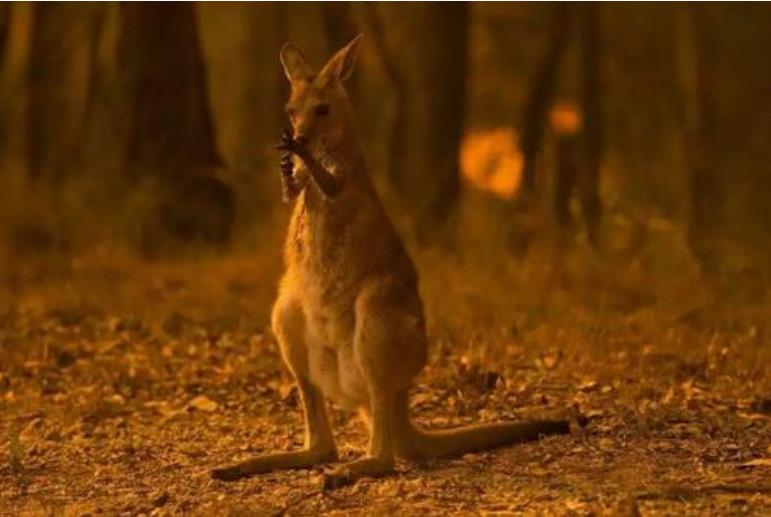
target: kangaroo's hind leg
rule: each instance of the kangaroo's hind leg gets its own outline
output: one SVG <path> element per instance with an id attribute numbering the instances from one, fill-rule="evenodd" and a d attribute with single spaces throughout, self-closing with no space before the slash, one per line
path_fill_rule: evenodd
<path id="1" fill-rule="evenodd" d="M 324 479 L 324 487 L 329 489 L 343 486 L 353 482 L 362 477 L 374 477 L 383 475 L 393 472 L 395 462 L 392 433 L 393 424 L 393 394 L 388 390 L 383 390 L 371 385 L 370 390 L 371 395 L 370 408 L 366 413 L 369 424 L 370 438 L 366 456 L 341 465 L 326 473 Z"/>
<path id="2" fill-rule="evenodd" d="M 364 288 L 356 301 L 356 327 L 354 337 L 354 353 L 357 365 L 366 383 L 369 403 L 367 407 L 362 408 L 370 435 L 367 455 L 363 458 L 341 465 L 325 475 L 325 488 L 337 488 L 363 477 L 381 476 L 394 471 L 397 422 L 396 405 L 399 400 L 398 394 L 406 390 L 412 378 L 421 368 L 425 359 L 425 351 L 421 346 L 422 320 L 405 311 L 400 298 L 394 296 L 387 284 L 377 283 Z"/>
<path id="3" fill-rule="evenodd" d="M 211 475 L 214 479 L 229 481 L 275 470 L 308 468 L 320 464 L 337 460 L 337 454 L 327 414 L 323 392 L 309 381 L 307 367 L 307 353 L 304 342 L 304 318 L 301 307 L 296 303 L 279 300 L 274 308 L 272 319 L 274 332 L 279 342 L 284 360 L 295 376 L 301 397 L 305 421 L 305 445 L 303 450 L 262 455 L 233 465 L 212 470 Z"/>

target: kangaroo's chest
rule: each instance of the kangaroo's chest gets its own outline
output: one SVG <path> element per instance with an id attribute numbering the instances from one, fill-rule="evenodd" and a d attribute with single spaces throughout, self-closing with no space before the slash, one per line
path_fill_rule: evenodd
<path id="1" fill-rule="evenodd" d="M 350 331 L 353 307 L 357 283 L 357 258 L 351 249 L 354 230 L 349 217 L 340 207 L 323 207 L 316 204 L 322 202 L 304 193 L 295 208 L 287 237 L 286 248 L 288 267 L 295 282 L 297 293 L 303 300 L 313 332 L 325 341 L 342 337 Z"/>
<path id="2" fill-rule="evenodd" d="M 343 212 L 339 207 L 328 205 L 315 190 L 315 185 L 311 191 L 311 186 L 301 193 L 297 201 L 293 214 L 288 237 L 296 253 L 303 258 L 317 257 L 322 259 L 334 250 L 331 249 L 335 244 L 343 243 L 347 235 L 346 221 Z"/>
<path id="3" fill-rule="evenodd" d="M 325 291 L 327 296 L 338 295 L 354 281 L 363 259 L 357 235 L 361 233 L 357 227 L 358 220 L 354 200 L 344 200 L 331 206 L 324 206 L 325 201 L 316 198 L 313 193 L 304 193 L 298 201 L 290 226 L 286 244 L 289 266 L 294 269 L 308 281 L 308 287 Z"/>

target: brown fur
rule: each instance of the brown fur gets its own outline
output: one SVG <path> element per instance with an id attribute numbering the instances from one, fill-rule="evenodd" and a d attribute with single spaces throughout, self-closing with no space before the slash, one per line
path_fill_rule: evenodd
<path id="1" fill-rule="evenodd" d="M 295 155 L 294 173 L 287 179 L 296 198 L 285 246 L 286 268 L 272 314 L 272 325 L 285 362 L 298 381 L 306 422 L 305 450 L 266 455 L 211 472 L 216 479 L 230 480 L 282 468 L 304 468 L 338 459 L 323 399 L 329 398 L 346 407 L 359 410 L 370 432 L 368 455 L 326 474 L 326 487 L 339 486 L 363 476 L 384 474 L 393 471 L 394 458 L 419 459 L 448 456 L 537 438 L 540 434 L 569 432 L 567 421 L 546 421 L 475 426 L 439 432 L 425 432 L 413 426 L 408 414 L 408 388 L 426 363 L 427 345 L 423 307 L 419 296 L 417 271 L 385 212 L 368 175 L 354 129 L 350 107 L 342 81 L 351 74 L 360 38 L 356 39 L 335 55 L 318 75 L 313 74 L 299 51 L 289 44 L 282 49 L 281 59 L 293 90 L 287 108 L 295 135 L 286 137 L 282 149 Z"/>

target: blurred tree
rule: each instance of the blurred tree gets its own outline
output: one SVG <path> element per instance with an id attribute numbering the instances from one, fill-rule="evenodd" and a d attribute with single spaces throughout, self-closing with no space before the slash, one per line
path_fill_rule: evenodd
<path id="1" fill-rule="evenodd" d="M 121 29 L 119 51 L 128 86 L 128 115 L 130 119 L 125 163 L 127 176 L 135 178 L 150 174 L 157 179 L 159 186 L 159 201 L 147 216 L 142 232 L 143 250 L 150 255 L 170 239 L 211 242 L 222 245 L 228 241 L 234 217 L 234 198 L 231 188 L 214 174 L 223 164 L 217 148 L 215 131 L 209 106 L 207 86 L 194 6 L 186 2 L 176 3 L 121 3 Z"/>
<path id="2" fill-rule="evenodd" d="M 324 32 L 327 42 L 327 51 L 329 56 L 331 56 L 348 43 L 360 32 L 354 20 L 350 2 L 336 1 L 325 1 L 318 4 L 321 10 L 321 18 L 324 28 Z M 347 89 L 352 99 L 356 98 L 358 94 L 358 74 L 354 74 L 348 81 L 347 85 Z"/>
<path id="3" fill-rule="evenodd" d="M 288 97 L 287 83 L 278 58 L 280 49 L 288 40 L 288 26 L 287 5 L 281 2 L 256 3 L 212 4 L 198 7 L 202 34 L 210 78 L 210 93 L 217 123 L 220 148 L 227 158 L 229 172 L 235 180 L 237 192 L 246 202 L 239 204 L 238 220 L 246 225 L 264 219 L 277 204 L 281 190 L 278 169 L 278 154 L 271 148 L 278 140 L 282 127 L 287 123 L 284 107 Z M 232 33 L 224 37 L 221 32 L 232 27 Z"/>
<path id="4" fill-rule="evenodd" d="M 339 1 L 330 1 L 328 2 L 321 2 L 320 6 L 325 35 L 327 40 L 327 48 L 329 55 L 332 55 L 352 40 L 358 33 L 358 29 L 352 18 L 351 7 L 351 3 Z"/>
<path id="5" fill-rule="evenodd" d="M 687 7 L 685 15 L 681 17 L 677 35 L 679 48 L 683 119 L 686 142 L 686 152 L 690 205 L 690 219 L 688 223 L 688 240 L 693 253 L 709 277 L 717 272 L 716 256 L 710 250 L 711 244 L 718 236 L 723 217 L 724 203 L 719 171 L 710 152 L 717 143 L 716 134 L 718 109 L 714 95 L 714 86 L 719 79 L 716 73 L 716 61 L 717 51 L 713 22 L 714 13 L 709 6 Z"/>
<path id="6" fill-rule="evenodd" d="M 464 132 L 470 8 L 466 2 L 456 2 L 451 4 L 431 3 L 424 22 L 424 30 L 417 33 L 417 53 L 420 63 L 418 69 L 420 73 L 416 100 L 422 96 L 425 115 L 409 123 L 411 127 L 420 128 L 412 142 L 417 141 L 418 158 L 423 159 L 417 168 L 411 171 L 415 182 L 424 183 L 424 179 L 431 183 L 418 186 L 415 196 L 419 208 L 418 214 L 427 225 L 441 228 L 452 214 L 458 202 L 460 177 L 459 168 L 460 143 Z"/>
<path id="7" fill-rule="evenodd" d="M 85 97 L 85 103 L 78 133 L 78 139 L 81 149 L 81 155 L 89 152 L 85 145 L 88 129 L 92 127 L 95 114 L 98 96 L 103 90 L 102 86 L 104 71 L 99 55 L 104 31 L 105 31 L 108 9 L 112 7 L 106 4 L 97 4 L 90 10 L 86 12 L 87 36 L 85 44 L 88 54 L 88 73 Z"/>
<path id="8" fill-rule="evenodd" d="M 10 32 L 10 26 L 11 10 L 12 4 L 4 2 L 0 4 L 0 69 L 1 71 L 5 62 L 6 49 L 8 45 L 8 41 Z"/>
<path id="9" fill-rule="evenodd" d="M 6 58 L 6 54 L 10 35 L 11 11 L 12 4 L 8 2 L 0 3 L 0 80 L 4 79 L 5 64 Z M 3 119 L 0 123 L 0 153 L 4 153 L 6 146 L 6 140 L 7 124 L 6 120 L 7 116 L 5 112 L 7 108 L 5 99 L 5 95 L 0 95 L 0 113 Z"/>
<path id="10" fill-rule="evenodd" d="M 32 5 L 28 73 L 27 77 L 28 91 L 26 152 L 29 178 L 36 180 L 45 177 L 55 181 L 62 177 L 73 156 L 76 142 L 71 105 L 70 87 L 73 82 L 73 75 L 76 71 L 73 65 L 74 57 L 82 42 L 78 32 L 83 7 L 77 4 L 62 3 L 58 4 L 37 3 Z"/>
<path id="11" fill-rule="evenodd" d="M 541 64 L 533 80 L 525 106 L 522 124 L 522 134 L 520 145 L 524 160 L 523 167 L 523 191 L 526 196 L 533 194 L 536 188 L 536 166 L 542 144 L 549 111 L 553 103 L 558 84 L 560 68 L 565 56 L 569 41 L 571 29 L 571 13 L 570 6 L 562 2 L 553 5 L 552 22 L 548 48 Z"/>
<path id="12" fill-rule="evenodd" d="M 411 217 L 418 240 L 428 243 L 444 240 L 444 231 L 457 205 L 459 193 L 459 148 L 464 129 L 469 31 L 469 4 L 463 2 L 451 3 L 433 3 L 389 5 L 383 6 L 384 24 L 398 33 L 400 42 L 392 47 L 393 61 L 398 67 L 399 73 L 390 77 L 403 77 L 406 102 L 406 115 L 403 128 L 406 145 L 403 164 L 391 168 L 393 186 Z"/>
<path id="13" fill-rule="evenodd" d="M 288 33 L 286 8 L 281 2 L 248 4 L 245 11 L 249 18 L 247 28 L 248 32 L 245 59 L 248 61 L 238 68 L 246 84 L 241 100 L 241 108 L 246 112 L 239 130 L 241 134 L 239 153 L 246 163 L 249 175 L 259 182 L 264 183 L 264 175 L 254 175 L 254 171 L 265 165 L 267 149 L 276 141 L 285 122 L 284 104 L 288 96 L 285 79 L 278 57 L 281 46 L 288 41 Z M 263 192 L 267 196 L 272 197 L 273 192 Z"/>
<path id="14" fill-rule="evenodd" d="M 709 282 L 723 294 L 749 295 L 756 298 L 763 289 L 768 290 L 771 273 L 771 248 L 768 244 L 771 226 L 768 208 L 771 197 L 771 155 L 768 144 L 768 134 L 771 129 L 771 77 L 766 68 L 758 65 L 766 56 L 771 39 L 768 29 L 769 8 L 761 5 L 743 8 L 730 4 L 688 6 L 681 13 L 677 27 L 680 84 L 690 204 L 688 239 L 690 247 Z"/>
<path id="15" fill-rule="evenodd" d="M 599 8 L 598 4 L 589 2 L 580 4 L 578 13 L 579 27 L 579 42 L 581 79 L 580 86 L 581 109 L 583 117 L 583 158 L 580 188 L 580 196 L 582 211 L 590 244 L 596 248 L 599 244 L 599 226 L 602 213 L 602 204 L 600 195 L 599 174 L 604 142 L 602 102 L 601 59 L 601 46 Z"/>
<path id="16" fill-rule="evenodd" d="M 127 174 L 138 175 L 163 170 L 163 174 L 184 175 L 199 173 L 201 168 L 216 168 L 223 164 L 216 146 L 216 137 L 208 101 L 206 78 L 193 4 L 183 3 L 121 4 L 122 27 L 119 50 L 129 87 L 130 125 L 127 152 Z"/>
<path id="17" fill-rule="evenodd" d="M 394 58 L 393 51 L 388 48 L 388 44 L 380 15 L 377 11 L 377 4 L 370 2 L 364 2 L 363 6 L 366 23 L 372 38 L 372 46 L 393 92 L 393 110 L 390 120 L 388 134 L 385 139 L 386 145 L 385 167 L 386 175 L 394 185 L 399 183 L 400 168 L 404 166 L 405 159 L 406 129 L 406 82 L 399 67 Z"/>
<path id="18" fill-rule="evenodd" d="M 573 218 L 570 207 L 570 202 L 576 181 L 579 177 L 579 147 L 580 139 L 576 132 L 557 132 L 554 137 L 555 141 L 555 158 L 554 199 L 553 198 L 555 216 L 560 229 L 566 234 L 573 229 Z"/>
<path id="19" fill-rule="evenodd" d="M 553 205 L 558 225 L 564 230 L 572 227 L 572 215 L 570 211 L 570 200 L 577 190 L 589 242 L 594 247 L 599 246 L 599 226 L 602 213 L 599 178 L 600 166 L 604 144 L 603 129 L 601 66 L 602 61 L 599 13 L 597 5 L 585 4 L 575 7 L 560 2 L 553 7 L 550 38 L 545 55 L 532 83 L 524 111 L 520 146 L 523 156 L 523 194 L 526 202 L 537 189 L 536 171 L 542 150 L 547 123 L 551 116 L 554 135 Z M 554 106 L 556 93 L 560 88 L 560 72 L 570 47 L 571 33 L 577 32 L 579 106 Z M 527 218 L 523 218 L 524 224 L 517 239 L 527 244 L 532 237 Z M 559 127 L 575 117 L 575 128 Z M 522 206 L 528 210 L 529 202 Z"/>

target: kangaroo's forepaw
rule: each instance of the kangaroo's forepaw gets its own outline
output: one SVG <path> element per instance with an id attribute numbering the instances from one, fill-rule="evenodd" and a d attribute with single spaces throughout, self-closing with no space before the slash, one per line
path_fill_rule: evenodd
<path id="1" fill-rule="evenodd" d="M 362 458 L 345 464 L 325 472 L 323 479 L 323 488 L 326 490 L 333 490 L 353 483 L 359 479 L 365 477 L 378 477 L 392 473 L 394 470 L 393 460 L 384 460 L 376 458 Z"/>

